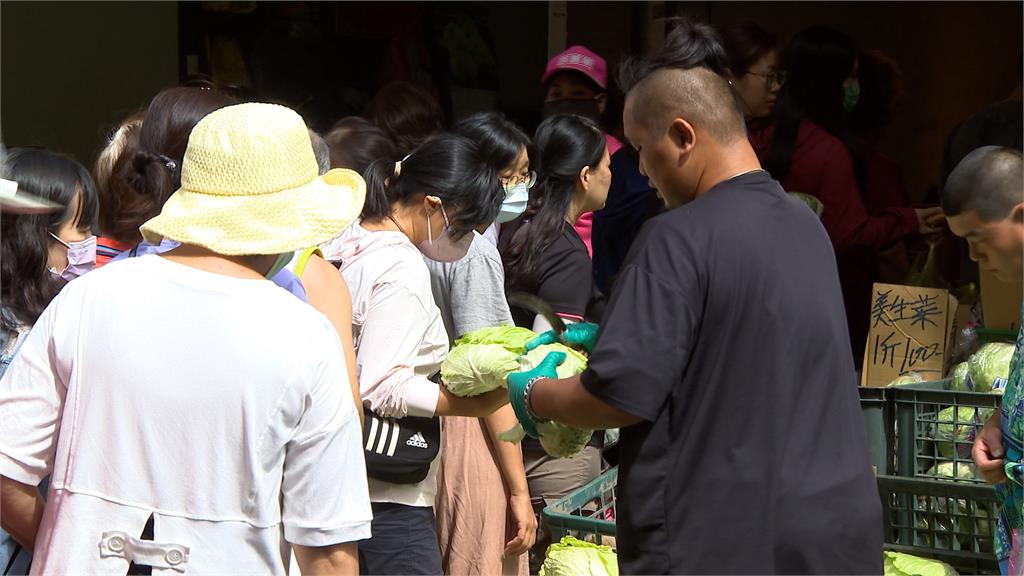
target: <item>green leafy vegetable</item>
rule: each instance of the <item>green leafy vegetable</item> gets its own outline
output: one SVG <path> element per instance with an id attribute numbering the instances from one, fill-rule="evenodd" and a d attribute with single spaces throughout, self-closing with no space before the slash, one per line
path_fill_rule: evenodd
<path id="1" fill-rule="evenodd" d="M 903 553 L 884 551 L 884 576 L 958 576 L 957 572 L 950 566 L 940 561 L 922 558 Z"/>
<path id="2" fill-rule="evenodd" d="M 910 372 L 893 379 L 887 386 L 897 386 L 920 383 L 926 381 L 918 372 Z"/>
<path id="3" fill-rule="evenodd" d="M 971 447 L 976 434 L 976 428 L 981 427 L 991 414 L 991 409 L 981 409 L 963 406 L 950 406 L 939 412 L 936 419 L 937 425 L 934 437 L 938 451 L 944 458 L 952 458 L 955 451 L 960 459 L 969 460 Z"/>
<path id="4" fill-rule="evenodd" d="M 571 458 L 583 450 L 593 434 L 592 430 L 579 429 L 558 422 L 550 421 L 538 424 L 539 441 L 547 454 L 560 458 Z M 587 360 L 581 353 L 559 343 L 538 346 L 520 359 L 520 371 L 528 371 L 534 368 L 551 352 L 564 352 L 567 358 L 557 369 L 558 378 L 568 378 L 579 374 L 586 368 Z M 518 424 L 511 429 L 500 434 L 499 438 L 505 441 L 516 442 L 520 441 L 526 436 L 521 426 Z"/>
<path id="5" fill-rule="evenodd" d="M 464 344 L 453 347 L 440 368 L 443 384 L 456 396 L 465 397 L 474 396 L 491 391 L 497 388 L 506 386 L 506 377 L 519 369 L 518 355 L 497 344 Z"/>
<path id="6" fill-rule="evenodd" d="M 547 551 L 545 560 L 539 572 L 540 576 L 618 576 L 617 556 L 613 550 L 608 546 L 599 545 L 583 541 L 570 536 L 566 536 L 556 543 L 551 544 Z"/>
<path id="7" fill-rule="evenodd" d="M 524 353 L 526 343 L 539 335 L 529 329 L 513 326 L 499 326 L 479 329 L 465 334 L 455 342 L 456 347 L 466 344 L 494 344 L 503 346 L 505 349 L 518 355 Z"/>
<path id="8" fill-rule="evenodd" d="M 970 391 L 968 380 L 969 370 L 969 362 L 961 362 L 955 366 L 951 373 L 951 386 L 954 391 Z"/>
<path id="9" fill-rule="evenodd" d="M 969 370 L 970 382 L 973 386 L 973 390 L 977 392 L 995 392 L 1001 394 L 1009 375 L 1009 369 L 1014 350 L 1014 344 L 998 342 L 984 345 L 969 359 Z"/>

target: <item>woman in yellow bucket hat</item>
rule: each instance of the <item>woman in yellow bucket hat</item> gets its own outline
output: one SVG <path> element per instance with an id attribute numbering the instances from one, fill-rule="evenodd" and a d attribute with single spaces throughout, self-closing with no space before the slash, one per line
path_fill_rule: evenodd
<path id="1" fill-rule="evenodd" d="M 319 176 L 306 126 L 295 112 L 277 105 L 250 103 L 222 108 L 202 119 L 191 134 L 182 167 L 181 186 L 141 232 L 153 244 L 166 237 L 182 243 L 178 249 L 112 264 L 70 283 L 41 317 L 0 385 L 0 464 L 5 522 L 15 537 L 35 554 L 33 573 L 125 573 L 133 564 L 187 572 L 286 573 L 289 543 L 303 572 L 313 573 L 332 567 L 350 575 L 358 572 L 355 541 L 369 538 L 371 515 L 357 413 L 351 396 L 343 352 L 334 328 L 323 315 L 266 280 L 298 250 L 334 239 L 359 215 L 365 195 L 364 180 L 352 171 L 335 170 Z M 45 509 L 35 486 L 50 473 L 51 483 Z"/>

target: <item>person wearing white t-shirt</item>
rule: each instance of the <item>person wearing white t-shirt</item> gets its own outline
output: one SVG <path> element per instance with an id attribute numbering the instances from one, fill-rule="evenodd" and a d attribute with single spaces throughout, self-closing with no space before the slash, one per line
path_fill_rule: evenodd
<path id="1" fill-rule="evenodd" d="M 290 548 L 304 574 L 358 574 L 356 542 L 370 537 L 371 513 L 357 418 L 340 341 L 325 316 L 267 280 L 300 248 L 322 243 L 340 234 L 359 214 L 365 194 L 365 184 L 356 173 L 342 169 L 320 176 L 306 127 L 296 112 L 278 105 L 252 103 L 223 108 L 205 117 L 191 133 L 182 168 L 182 186 L 141 230 L 148 242 L 180 241 L 179 249 L 111 264 L 69 284 L 45 311 L 0 383 L 0 475 L 4 528 L 34 555 L 32 574 L 124 573 L 142 567 L 186 573 L 287 574 Z M 45 505 L 35 486 L 48 473 L 52 477 Z"/>
<path id="2" fill-rule="evenodd" d="M 361 574 L 442 574 L 442 567 L 433 511 L 440 454 L 436 440 L 414 435 L 405 440 L 416 424 L 435 431 L 440 429 L 437 416 L 487 416 L 508 402 L 507 395 L 498 390 L 470 398 L 455 397 L 435 378 L 448 352 L 448 335 L 431 290 L 431 279 L 423 256 L 446 263 L 464 258 L 474 237 L 473 230 L 494 221 L 505 194 L 496 172 L 484 161 L 474 141 L 446 133 L 427 141 L 400 163 L 377 161 L 366 170 L 367 197 L 360 221 L 324 249 L 326 259 L 336 261 L 352 295 L 353 328 L 360 387 L 369 425 L 367 448 L 370 495 L 374 508 L 373 537 L 359 546 Z M 425 462 L 417 467 L 420 472 L 397 480 L 402 464 L 393 455 L 396 443 L 400 452 L 406 444 L 423 451 Z"/>

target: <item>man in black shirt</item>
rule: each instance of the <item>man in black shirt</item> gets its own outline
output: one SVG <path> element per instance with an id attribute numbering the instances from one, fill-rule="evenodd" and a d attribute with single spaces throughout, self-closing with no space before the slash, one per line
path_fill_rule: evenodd
<path id="1" fill-rule="evenodd" d="M 670 210 L 650 220 L 638 237 L 616 283 L 585 372 L 576 378 L 554 381 L 551 369 L 509 379 L 510 395 L 521 420 L 550 418 L 583 428 L 621 427 L 617 530 L 620 570 L 630 574 L 730 573 L 881 573 L 883 540 L 880 504 L 869 460 L 835 260 L 829 238 L 817 218 L 763 171 L 745 136 L 742 116 L 725 81 L 718 74 L 723 56 L 712 29 L 684 22 L 668 35 L 665 48 L 651 59 L 624 65 L 626 135 L 640 153 L 640 166 Z"/>

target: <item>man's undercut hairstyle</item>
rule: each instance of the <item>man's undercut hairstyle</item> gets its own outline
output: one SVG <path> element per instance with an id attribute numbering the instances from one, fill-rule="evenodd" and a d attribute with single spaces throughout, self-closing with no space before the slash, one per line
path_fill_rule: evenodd
<path id="1" fill-rule="evenodd" d="M 942 191 L 942 207 L 947 217 L 973 211 L 984 221 L 995 221 L 1004 219 L 1010 214 L 1013 208 L 1024 201 L 1024 173 L 1022 169 L 1022 151 L 1013 148 L 993 146 L 984 146 L 973 151 L 963 158 L 948 177 Z"/>
<path id="2" fill-rule="evenodd" d="M 695 126 L 704 129 L 723 145 L 746 137 L 742 110 L 724 75 L 728 70 L 728 59 L 717 32 L 712 26 L 679 18 L 673 20 L 673 25 L 661 50 L 649 58 L 632 57 L 621 63 L 618 80 L 624 93 L 632 93 L 636 110 L 642 111 L 642 122 L 649 126 L 659 126 L 676 117 L 685 118 Z"/>

